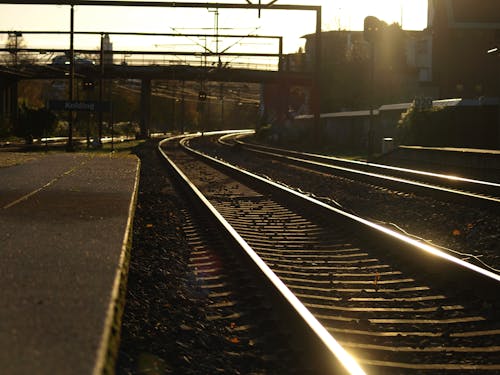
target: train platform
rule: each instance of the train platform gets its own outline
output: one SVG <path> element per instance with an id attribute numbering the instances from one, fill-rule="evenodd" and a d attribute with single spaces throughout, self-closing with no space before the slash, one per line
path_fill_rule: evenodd
<path id="1" fill-rule="evenodd" d="M 473 178 L 482 178 L 493 181 L 500 181 L 500 150 L 442 147 L 400 146 L 380 157 L 375 162 L 412 167 L 418 165 L 422 168 L 440 173 L 455 174 Z"/>
<path id="2" fill-rule="evenodd" d="M 55 153 L 51 154 L 36 154 L 33 159 L 20 164 L 0 168 L 0 286 L 0 367 L 3 374 L 99 374 L 113 365 L 114 348 L 118 343 L 119 329 L 130 247 L 132 221 L 138 185 L 139 160 L 132 156 L 123 157 L 99 156 L 82 153 Z"/>

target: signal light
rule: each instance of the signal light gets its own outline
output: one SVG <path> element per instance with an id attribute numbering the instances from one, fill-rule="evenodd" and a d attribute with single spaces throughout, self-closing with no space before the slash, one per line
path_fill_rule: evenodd
<path id="1" fill-rule="evenodd" d="M 91 90 L 93 89 L 95 84 L 94 81 L 90 80 L 83 80 L 82 83 L 83 89 L 86 90 Z"/>

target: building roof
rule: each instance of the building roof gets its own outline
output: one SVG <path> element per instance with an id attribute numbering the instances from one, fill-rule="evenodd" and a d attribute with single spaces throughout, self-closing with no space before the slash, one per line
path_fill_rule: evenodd
<path id="1" fill-rule="evenodd" d="M 380 111 L 386 111 L 399 110 L 397 111 L 405 110 L 412 106 L 412 103 L 398 103 L 396 104 L 391 104 L 383 105 L 380 107 Z"/>
<path id="2" fill-rule="evenodd" d="M 433 100 L 433 106 L 449 107 L 450 106 L 497 106 L 500 104 L 500 98 L 484 97 L 479 98 L 469 99 L 458 98 L 439 100 Z"/>
<path id="3" fill-rule="evenodd" d="M 326 31 L 322 31 L 321 34 L 322 37 L 334 36 L 351 34 L 352 35 L 359 35 L 363 34 L 363 31 L 355 30 L 328 30 Z M 315 38 L 316 37 L 316 33 L 311 33 L 309 34 L 304 35 L 300 38 L 304 38 L 306 39 L 311 38 Z"/>
<path id="4" fill-rule="evenodd" d="M 331 113 L 324 113 L 320 114 L 320 118 L 330 118 L 353 117 L 365 117 L 370 115 L 370 111 L 368 110 L 360 110 L 356 111 L 347 111 Z M 313 118 L 313 115 L 298 115 L 300 116 L 295 116 L 295 119 L 309 119 Z M 378 109 L 374 109 L 373 111 L 373 115 L 377 115 L 379 114 L 379 110 Z"/>
<path id="5" fill-rule="evenodd" d="M 445 2 L 450 27 L 461 28 L 490 29 L 500 29 L 500 0 L 439 0 Z"/>

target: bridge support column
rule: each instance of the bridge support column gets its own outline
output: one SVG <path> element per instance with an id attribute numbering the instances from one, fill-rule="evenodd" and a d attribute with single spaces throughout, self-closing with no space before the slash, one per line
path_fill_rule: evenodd
<path id="1" fill-rule="evenodd" d="M 6 117 L 7 109 L 7 92 L 6 83 L 4 79 L 0 77 L 0 131 L 1 133 L 3 129 L 2 126 L 4 126 Z"/>
<path id="2" fill-rule="evenodd" d="M 287 125 L 288 123 L 291 119 L 289 116 L 290 94 L 290 85 L 285 82 L 286 81 L 281 81 L 278 89 L 279 91 L 279 95 L 280 99 L 279 106 L 280 117 L 282 118 L 283 125 Z"/>
<path id="3" fill-rule="evenodd" d="M 141 92 L 140 107 L 141 105 L 140 111 L 141 115 L 140 126 L 140 138 L 149 138 L 150 128 L 151 102 L 151 79 L 143 79 L 141 82 Z"/>
<path id="4" fill-rule="evenodd" d="M 0 134 L 8 131 L 8 128 L 12 128 L 17 125 L 18 117 L 18 80 L 0 79 Z"/>
<path id="5" fill-rule="evenodd" d="M 19 114 L 18 105 L 18 82 L 19 81 L 15 80 L 11 82 L 9 90 L 10 92 L 10 107 L 11 121 L 14 128 L 18 125 Z"/>

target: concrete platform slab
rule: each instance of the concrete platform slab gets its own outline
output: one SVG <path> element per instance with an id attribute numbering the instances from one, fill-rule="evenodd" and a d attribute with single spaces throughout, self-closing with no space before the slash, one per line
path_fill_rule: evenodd
<path id="1" fill-rule="evenodd" d="M 500 150 L 490 150 L 459 148 L 439 147 L 404 146 L 399 147 L 384 155 L 378 158 L 376 162 L 403 166 L 413 167 L 416 163 L 423 169 L 446 174 L 455 174 L 465 177 L 482 179 L 493 182 L 500 182 Z"/>
<path id="2" fill-rule="evenodd" d="M 113 334 L 116 334 L 115 319 L 119 318 L 120 306 L 119 290 L 123 283 L 128 265 L 127 259 L 128 245 L 137 189 L 139 162 L 133 157 L 92 156 L 87 154 L 53 154 L 19 165 L 0 169 L 0 314 L 0 367 L 3 374 L 84 374 L 101 373 L 113 354 L 109 347 Z"/>

